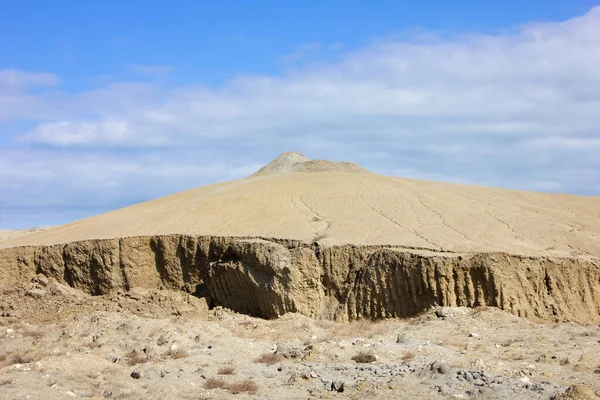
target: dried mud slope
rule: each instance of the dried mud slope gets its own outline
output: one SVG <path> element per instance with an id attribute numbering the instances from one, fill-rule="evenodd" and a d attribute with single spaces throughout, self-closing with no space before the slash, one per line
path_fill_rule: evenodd
<path id="1" fill-rule="evenodd" d="M 18 238 L 0 241 L 0 286 L 28 280 L 40 272 L 95 295 L 136 287 L 166 287 L 180 289 L 207 298 L 209 304 L 225 306 L 241 312 L 271 319 L 290 311 L 317 318 L 348 320 L 366 317 L 381 318 L 413 315 L 432 306 L 497 306 L 523 316 L 534 316 L 550 320 L 600 322 L 600 198 L 536 193 L 401 179 L 373 174 L 354 164 L 310 159 L 296 153 L 286 153 L 246 179 L 197 188 Z"/>

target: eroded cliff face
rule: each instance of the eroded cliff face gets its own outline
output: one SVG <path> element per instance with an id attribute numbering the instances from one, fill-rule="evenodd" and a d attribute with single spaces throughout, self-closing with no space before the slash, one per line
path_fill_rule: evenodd
<path id="1" fill-rule="evenodd" d="M 495 306 L 525 317 L 536 317 L 552 320 L 600 323 L 600 266 L 597 260 L 586 261 L 574 258 L 544 257 L 527 257 L 497 253 L 473 254 L 435 253 L 396 247 L 367 246 L 345 246 L 325 247 L 292 240 L 174 235 L 165 235 L 75 242 L 61 245 L 0 249 L 0 286 L 29 281 L 39 272 L 96 296 L 118 290 L 126 291 L 133 287 L 160 287 L 183 290 L 205 298 L 211 306 L 224 306 L 239 312 L 265 318 L 274 318 L 287 312 L 297 312 L 311 317 L 344 321 L 362 318 L 383 318 L 412 316 L 432 306 Z"/>

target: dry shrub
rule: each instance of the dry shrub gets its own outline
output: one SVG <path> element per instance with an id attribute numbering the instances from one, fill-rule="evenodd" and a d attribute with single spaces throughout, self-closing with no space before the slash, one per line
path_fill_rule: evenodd
<path id="1" fill-rule="evenodd" d="M 178 359 L 185 358 L 189 356 L 188 352 L 183 349 L 179 348 L 175 348 L 177 349 L 170 349 L 164 354 L 169 357 L 174 359 Z"/>
<path id="2" fill-rule="evenodd" d="M 150 358 L 149 354 L 142 352 L 136 351 L 138 350 L 133 349 L 132 351 L 127 354 L 126 353 L 125 359 L 126 358 L 127 365 L 132 366 L 139 364 L 149 362 Z"/>
<path id="3" fill-rule="evenodd" d="M 218 378 L 208 378 L 203 386 L 207 389 L 225 389 L 227 386 L 226 382 L 222 379 Z"/>
<path id="4" fill-rule="evenodd" d="M 280 354 L 270 353 L 264 353 L 254 360 L 255 363 L 263 363 L 268 365 L 272 365 L 277 363 L 281 361 L 283 358 Z"/>
<path id="5" fill-rule="evenodd" d="M 402 356 L 401 358 L 403 362 L 407 362 L 415 358 L 416 354 L 414 351 L 405 351 Z"/>
<path id="6" fill-rule="evenodd" d="M 352 360 L 358 363 L 371 363 L 375 361 L 377 359 L 375 355 L 371 352 L 366 351 L 362 351 L 355 355 L 352 359 Z"/>
<path id="7" fill-rule="evenodd" d="M 12 380 L 6 379 L 0 381 L 0 386 L 4 386 L 8 385 L 12 383 Z"/>
<path id="8" fill-rule="evenodd" d="M 226 366 L 219 368 L 218 373 L 220 375 L 234 375 L 237 373 L 236 369 L 232 366 Z"/>
<path id="9" fill-rule="evenodd" d="M 22 333 L 23 337 L 30 337 L 37 340 L 41 339 L 44 335 L 44 333 L 43 332 L 38 330 L 29 329 L 27 330 L 26 330 Z"/>
<path id="10" fill-rule="evenodd" d="M 227 388 L 231 393 L 235 394 L 244 393 L 242 392 L 251 393 L 256 393 L 258 390 L 258 385 L 254 381 L 250 379 L 246 379 L 246 380 L 238 382 L 233 383 L 227 386 Z"/>
<path id="11" fill-rule="evenodd" d="M 31 353 L 27 353 L 25 354 L 14 354 L 8 357 L 7 357 L 5 361 L 6 365 L 22 364 L 26 364 L 34 362 L 40 358 Z"/>

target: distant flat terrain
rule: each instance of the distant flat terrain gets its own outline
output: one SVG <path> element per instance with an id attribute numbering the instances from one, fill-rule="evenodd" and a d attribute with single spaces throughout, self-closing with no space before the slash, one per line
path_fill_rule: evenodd
<path id="1" fill-rule="evenodd" d="M 47 229 L 48 228 L 30 228 L 32 229 L 10 230 L 0 229 L 0 242 L 6 240 L 15 239 L 20 238 L 27 235 Z"/>

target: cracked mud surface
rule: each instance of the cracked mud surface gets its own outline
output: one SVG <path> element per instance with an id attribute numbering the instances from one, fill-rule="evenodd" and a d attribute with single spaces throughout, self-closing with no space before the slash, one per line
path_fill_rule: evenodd
<path id="1" fill-rule="evenodd" d="M 302 241 L 306 243 L 317 241 L 325 246 L 352 245 L 387 245 L 447 252 L 504 252 L 517 255 L 578 257 L 587 259 L 600 257 L 600 201 L 600 197 L 539 193 L 404 179 L 374 174 L 353 164 L 309 159 L 297 153 L 285 153 L 257 173 L 244 179 L 195 188 L 72 223 L 19 237 L 0 234 L 0 248 L 34 245 L 61 244 L 84 240 L 177 234 L 234 237 L 257 237 Z"/>

